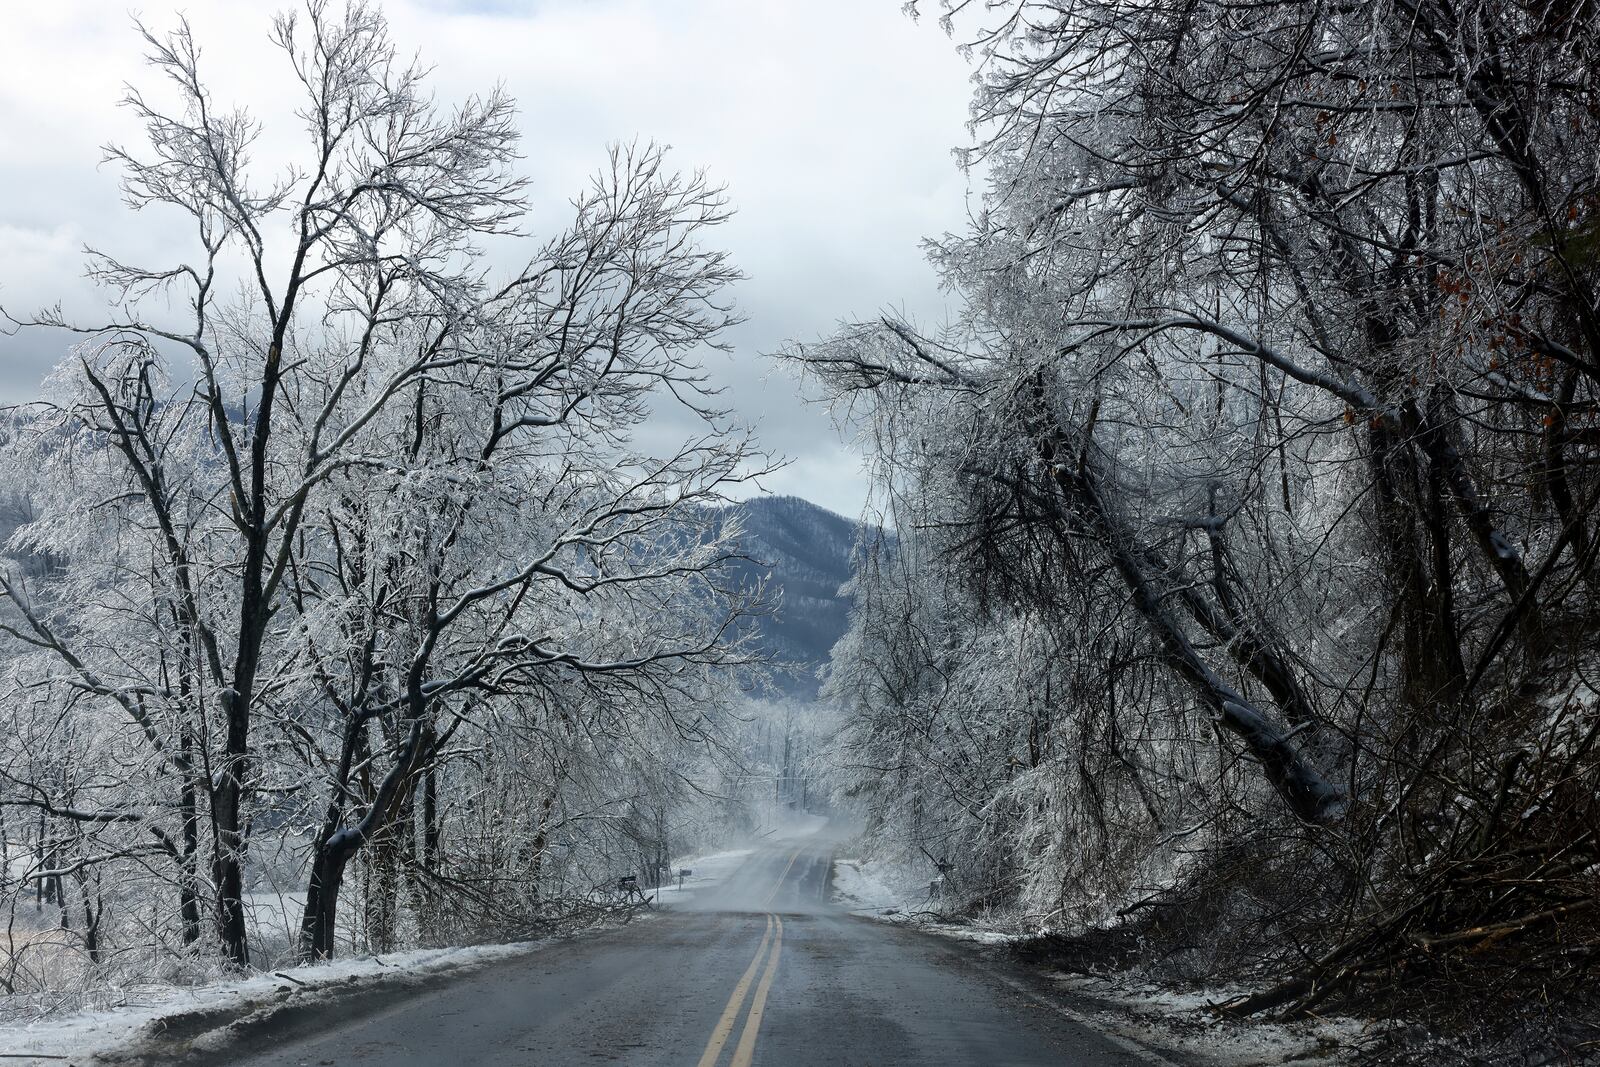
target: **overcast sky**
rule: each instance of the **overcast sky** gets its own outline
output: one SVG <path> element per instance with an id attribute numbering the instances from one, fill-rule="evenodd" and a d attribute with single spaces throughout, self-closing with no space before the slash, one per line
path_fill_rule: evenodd
<path id="1" fill-rule="evenodd" d="M 950 155 L 964 141 L 969 69 L 933 21 L 912 22 L 894 0 L 391 0 L 385 5 L 397 43 L 434 67 L 433 85 L 444 102 L 503 83 L 519 102 L 536 237 L 560 227 L 566 200 L 602 159 L 606 143 L 638 137 L 669 143 L 680 167 L 703 166 L 728 185 L 738 216 L 718 234 L 748 277 L 735 294 L 748 321 L 731 336 L 736 351 L 710 366 L 732 409 L 757 426 L 766 446 L 794 461 L 765 485 L 854 516 L 866 495 L 859 463 L 822 409 L 802 403 L 788 374 L 761 356 L 791 339 L 813 340 L 838 322 L 893 305 L 926 320 L 943 316 L 944 300 L 918 246 L 920 238 L 960 227 L 966 215 L 967 182 Z M 168 218 L 128 213 L 119 201 L 116 169 L 99 164 L 104 142 L 136 143 L 138 130 L 116 103 L 125 83 L 151 85 L 128 9 L 104 0 L 56 0 L 47 4 L 7 4 L 0 73 L 0 301 L 25 311 L 59 299 L 71 310 L 92 314 L 101 298 L 82 277 L 81 246 L 88 240 L 128 261 L 182 259 L 188 236 Z M 219 102 L 246 104 L 270 125 L 258 156 L 262 163 L 294 144 L 283 56 L 266 44 L 270 13 L 283 5 L 252 0 L 157 0 L 136 10 L 152 28 L 170 28 L 177 9 L 190 16 Z M 0 339 L 0 399 L 10 402 L 36 396 L 41 378 L 63 353 L 63 338 L 38 333 Z"/>

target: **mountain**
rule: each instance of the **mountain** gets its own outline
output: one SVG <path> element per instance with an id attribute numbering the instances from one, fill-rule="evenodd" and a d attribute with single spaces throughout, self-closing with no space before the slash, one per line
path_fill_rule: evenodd
<path id="1" fill-rule="evenodd" d="M 730 505 L 724 512 L 742 525 L 741 548 L 751 561 L 738 565 L 744 579 L 752 585 L 765 577 L 773 614 L 752 621 L 761 646 L 774 660 L 788 664 L 789 669 L 775 678 L 771 687 L 780 694 L 809 700 L 816 697 L 819 682 L 816 673 L 848 625 L 849 600 L 839 589 L 851 577 L 850 558 L 860 528 L 857 523 L 800 498 L 772 495 Z"/>

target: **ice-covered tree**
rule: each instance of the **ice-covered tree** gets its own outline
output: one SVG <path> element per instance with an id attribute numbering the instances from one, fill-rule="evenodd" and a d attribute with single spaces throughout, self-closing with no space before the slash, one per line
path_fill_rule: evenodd
<path id="1" fill-rule="evenodd" d="M 1298 888 L 1285 913 L 1321 922 L 1316 995 L 1362 971 L 1350 961 L 1540 928 L 1580 888 L 1571 880 L 1493 897 L 1457 889 L 1484 870 L 1541 870 L 1593 811 L 1592 798 L 1556 783 L 1595 777 L 1582 711 L 1562 704 L 1592 616 L 1595 484 L 1586 414 L 1597 398 L 1595 12 L 1501 3 L 1266 4 L 1040 2 L 940 5 L 980 67 L 973 112 L 986 198 L 969 231 L 932 240 L 928 251 L 965 308 L 955 327 L 935 335 L 890 316 L 788 353 L 836 399 L 863 413 L 907 560 L 880 569 L 835 670 L 835 686 L 856 694 L 864 737 L 915 740 L 914 788 L 942 788 L 945 819 L 988 841 L 1009 841 L 1027 886 L 1073 885 L 1025 852 L 1054 831 L 1087 840 L 1107 809 L 1141 824 L 1150 855 L 1205 829 L 1219 850 L 1249 835 L 1233 821 L 1238 803 L 1278 826 L 1260 845 Z M 1082 767 L 1054 797 L 1019 787 L 1041 698 L 1058 760 Z M 1363 925 L 1363 899 L 1376 892 L 1392 903 L 1393 926 Z M 1212 726 L 1223 747 L 1212 786 L 1195 770 Z M 900 610 L 946 596 L 956 623 Z M 1264 780 L 1293 821 L 1280 827 L 1249 778 Z M 877 696 L 891 685 L 906 707 L 900 726 Z M 1552 718 L 1536 695 L 1567 708 Z"/>
<path id="2" fill-rule="evenodd" d="M 714 691 L 713 667 L 740 654 L 729 636 L 744 595 L 719 577 L 727 540 L 708 534 L 707 508 L 762 464 L 714 408 L 695 360 L 733 318 L 726 291 L 738 273 L 707 237 L 729 215 L 725 196 L 700 173 L 676 173 L 655 145 L 615 147 L 560 234 L 537 245 L 527 236 L 512 102 L 499 91 L 445 107 L 428 93 L 422 70 L 400 58 L 376 5 L 315 1 L 271 24 L 303 130 L 301 158 L 258 161 L 257 120 L 212 98 L 191 29 L 141 32 L 165 93 L 131 89 L 125 102 L 146 127 L 144 148 L 111 148 L 129 205 L 190 223 L 186 258 L 147 266 L 92 250 L 90 271 L 113 295 L 107 317 L 83 323 L 54 310 L 12 321 L 83 337 L 6 443 L 6 470 L 37 508 L 11 545 L 58 561 L 41 577 L 8 572 L 6 629 L 28 653 L 12 672 L 16 690 L 54 699 L 57 715 L 121 750 L 119 773 L 96 775 L 97 809 L 80 812 L 29 768 L 17 768 L 4 798 L 79 823 L 140 827 L 177 860 L 186 923 L 200 895 L 213 902 L 216 939 L 228 960 L 248 962 L 244 866 L 254 827 L 312 823 L 303 951 L 332 952 L 339 887 L 350 859 L 431 791 L 451 738 L 520 706 L 597 700 L 620 717 L 696 720 L 684 697 Z M 666 455 L 639 451 L 633 433 L 660 398 L 683 405 L 703 429 Z M 488 241 L 531 248 L 509 272 L 486 265 Z"/>

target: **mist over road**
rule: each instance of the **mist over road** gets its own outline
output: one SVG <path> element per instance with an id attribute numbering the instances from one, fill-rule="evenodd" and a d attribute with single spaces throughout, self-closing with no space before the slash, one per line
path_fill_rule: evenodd
<path id="1" fill-rule="evenodd" d="M 1148 1067 L 1152 1062 L 1018 991 L 1026 975 L 1007 976 L 994 965 L 974 966 L 967 953 L 934 937 L 852 916 L 827 901 L 834 841 L 824 832 L 770 839 L 726 878 L 649 919 L 603 935 L 573 940 L 504 964 L 242 1062 L 239 1067 L 366 1064 L 404 1066 L 471 1064 L 487 1067 L 601 1063 L 698 1067 L 833 1064 L 867 1065 L 1002 1064 Z"/>

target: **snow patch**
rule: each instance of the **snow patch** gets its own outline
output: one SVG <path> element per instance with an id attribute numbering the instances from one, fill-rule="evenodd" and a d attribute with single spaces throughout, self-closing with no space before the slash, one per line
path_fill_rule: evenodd
<path id="1" fill-rule="evenodd" d="M 1136 981 L 1049 972 L 1048 977 L 1061 995 L 1056 1008 L 1106 1033 L 1145 1049 L 1158 1049 L 1181 1062 L 1202 1067 L 1265 1067 L 1287 1063 L 1312 1067 L 1328 1067 L 1349 1062 L 1354 1052 L 1378 1039 L 1383 1026 L 1347 1018 L 1320 1018 L 1291 1023 L 1226 1019 L 1211 1012 L 1211 1007 L 1252 991 L 1220 988 L 1179 992 Z M 834 869 L 834 901 L 857 915 L 908 926 L 954 940 L 992 947 L 1027 940 L 1030 934 L 983 922 L 959 923 L 941 919 L 931 887 L 906 868 L 879 860 L 836 859 Z"/>
<path id="2" fill-rule="evenodd" d="M 723 880 L 742 863 L 754 850 L 749 847 L 696 856 L 676 859 L 672 862 L 672 878 L 670 883 L 654 891 L 658 902 L 669 904 L 677 900 L 682 900 Z M 681 879 L 681 889 L 678 871 L 688 869 L 691 874 Z"/>
<path id="3" fill-rule="evenodd" d="M 7 1064 L 49 1067 L 119 1052 L 174 1026 L 199 1025 L 201 1031 L 218 1030 L 247 1016 L 327 1001 L 382 982 L 417 981 L 531 953 L 551 942 L 545 941 L 421 950 L 352 958 L 258 974 L 247 978 L 193 987 L 141 986 L 125 990 L 122 1002 L 107 1010 L 54 1018 L 23 1025 L 0 1027 L 0 1043 Z"/>
<path id="4" fill-rule="evenodd" d="M 833 888 L 835 901 L 856 914 L 884 915 L 904 913 L 905 905 L 901 896 L 886 884 L 884 865 L 877 861 L 861 861 L 836 858 L 833 870 Z"/>
<path id="5" fill-rule="evenodd" d="M 1253 991 L 1222 987 L 1191 991 L 1175 991 L 1148 984 L 1080 974 L 1051 973 L 1052 984 L 1074 1000 L 1095 1006 L 1094 1014 L 1108 1029 L 1139 1042 L 1160 1048 L 1197 1067 L 1269 1067 L 1289 1063 L 1302 1067 L 1332 1067 L 1350 1063 L 1358 1051 L 1379 1039 L 1387 1024 L 1342 1017 L 1319 1017 L 1293 1022 L 1231 1019 L 1213 1014 L 1209 1008 Z"/>

